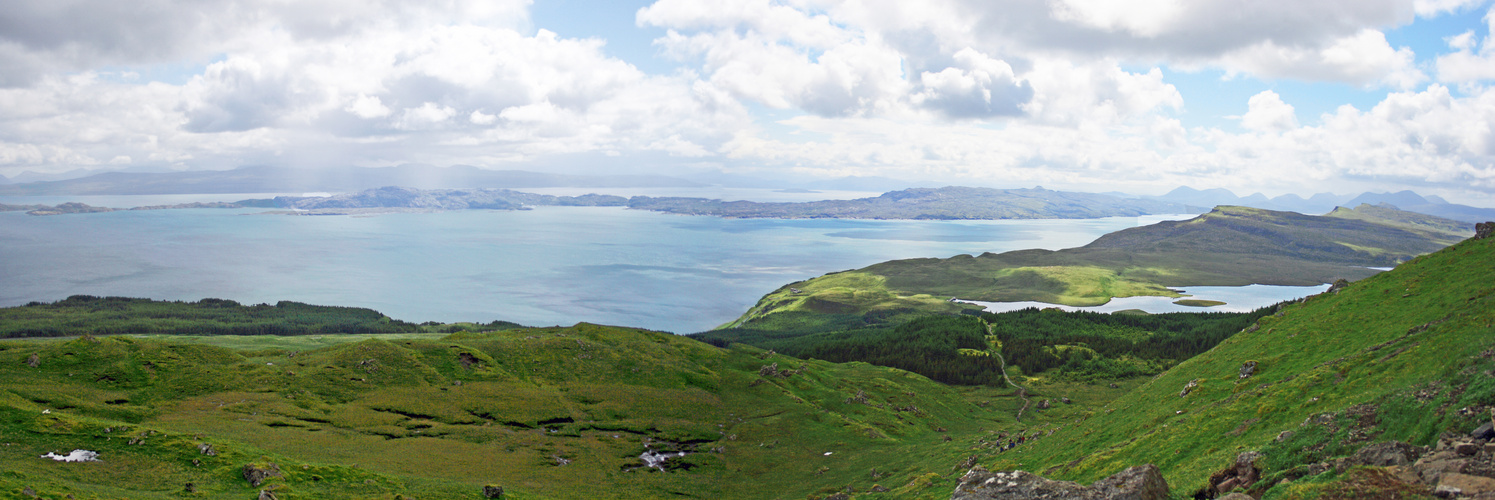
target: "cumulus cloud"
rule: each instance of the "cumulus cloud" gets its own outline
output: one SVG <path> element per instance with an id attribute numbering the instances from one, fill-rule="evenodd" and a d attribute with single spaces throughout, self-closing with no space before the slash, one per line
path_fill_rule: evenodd
<path id="1" fill-rule="evenodd" d="M 1241 118 L 1242 126 L 1249 130 L 1260 132 L 1280 132 L 1297 128 L 1298 124 L 1293 106 L 1288 104 L 1281 100 L 1280 96 L 1271 90 L 1267 90 L 1252 96 L 1248 101 L 1248 110 Z"/>
<path id="2" fill-rule="evenodd" d="M 984 118 L 996 116 L 1020 114 L 1022 105 L 1032 98 L 1033 90 L 1026 82 L 1017 80 L 1010 65 L 967 47 L 953 55 L 955 65 L 938 72 L 923 72 L 920 76 L 920 84 L 924 89 L 912 96 L 913 102 L 935 110 L 947 116 L 959 118 Z"/>
<path id="3" fill-rule="evenodd" d="M 1268 40 L 1222 56 L 1225 67 L 1232 72 L 1242 72 L 1267 78 L 1292 78 L 1322 81 L 1336 81 L 1364 86 L 1383 85 L 1404 90 L 1428 79 L 1416 66 L 1414 53 L 1408 48 L 1394 49 L 1387 42 L 1384 34 L 1377 30 L 1365 29 L 1355 35 L 1335 40 L 1327 46 L 1308 48 L 1282 46 Z"/>
<path id="4" fill-rule="evenodd" d="M 1491 8 L 1484 18 L 1487 24 L 1483 43 L 1479 42 L 1474 32 L 1470 31 L 1447 39 L 1448 45 L 1456 51 L 1439 56 L 1436 61 L 1437 74 L 1440 81 L 1452 83 L 1464 83 L 1495 79 L 1495 44 L 1490 39 L 1495 36 L 1495 8 Z"/>

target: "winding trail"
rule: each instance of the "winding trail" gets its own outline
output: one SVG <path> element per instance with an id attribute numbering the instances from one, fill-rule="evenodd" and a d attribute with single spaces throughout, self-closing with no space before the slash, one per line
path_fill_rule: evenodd
<path id="1" fill-rule="evenodd" d="M 1031 405 L 1031 401 L 1026 396 L 1027 393 L 1025 388 L 1014 383 L 1008 375 L 1005 369 L 1005 359 L 1000 352 L 993 352 L 993 354 L 999 358 L 1002 374 L 1007 384 L 1013 386 L 1017 391 L 1017 396 L 1023 400 L 1024 404 L 1018 411 L 1016 415 L 1017 422 L 1021 423 L 1021 417 L 1025 410 Z M 983 321 L 989 335 L 992 335 L 992 325 Z"/>

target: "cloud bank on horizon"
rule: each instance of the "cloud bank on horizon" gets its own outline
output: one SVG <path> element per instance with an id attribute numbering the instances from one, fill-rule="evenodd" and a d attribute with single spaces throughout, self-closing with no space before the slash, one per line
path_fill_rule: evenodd
<path id="1" fill-rule="evenodd" d="M 492 168 L 666 174 L 721 172 L 770 178 L 880 176 L 934 183 L 1157 193 L 1179 185 L 1271 194 L 1413 189 L 1480 206 L 1495 193 L 1495 12 L 1489 0 L 1110 1 L 1106 0 L 661 0 L 639 3 L 628 18 L 601 16 L 603 0 L 480 0 L 180 1 L 16 0 L 0 14 L 0 174 L 117 168 L 216 169 L 262 164 L 315 168 L 326 165 L 467 164 Z"/>

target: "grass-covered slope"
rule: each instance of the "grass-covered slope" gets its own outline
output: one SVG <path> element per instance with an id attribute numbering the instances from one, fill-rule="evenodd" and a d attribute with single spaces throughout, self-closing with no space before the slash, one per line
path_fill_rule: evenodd
<path id="1" fill-rule="evenodd" d="M 232 300 L 206 299 L 195 302 L 165 301 L 135 298 L 77 295 L 51 303 L 34 302 L 20 307 L 0 308 L 0 338 L 159 333 L 174 333 L 204 335 L 297 335 L 339 333 L 388 333 L 421 331 L 420 325 L 392 319 L 374 310 L 362 308 L 310 305 L 286 300 L 276 304 L 242 305 Z"/>
<path id="2" fill-rule="evenodd" d="M 739 345 L 729 350 L 664 333 L 583 324 L 568 328 L 520 329 L 483 333 L 270 337 L 257 349 L 252 337 L 96 337 L 5 340 L 0 347 L 0 496 L 17 496 L 28 490 L 47 498 L 251 498 L 267 487 L 279 498 L 479 498 L 483 485 L 502 485 L 508 498 L 794 498 L 882 484 L 898 499 L 948 496 L 948 477 L 971 453 L 983 431 L 1012 422 L 1010 412 L 972 404 L 954 390 L 915 374 L 861 363 L 838 364 L 800 360 Z M 100 462 L 64 463 L 38 457 L 77 449 L 99 451 Z M 666 461 L 662 470 L 647 468 L 639 455 L 650 451 L 689 452 Z M 256 488 L 243 478 L 246 465 L 279 471 Z"/>
<path id="3" fill-rule="evenodd" d="M 1378 272 L 1369 267 L 1387 267 L 1446 246 L 1469 234 L 1460 223 L 1368 205 L 1322 217 L 1241 207 L 1222 207 L 1187 221 L 1167 221 L 1108 234 L 1083 247 L 1055 251 L 1025 250 L 1002 253 L 889 261 L 860 269 L 793 283 L 770 293 L 729 327 L 751 327 L 775 314 L 796 311 L 820 314 L 863 314 L 875 311 L 914 309 L 929 312 L 958 312 L 967 306 L 940 301 L 952 297 L 982 301 L 1033 301 L 1080 306 L 1101 305 L 1116 297 L 1145 296 L 1180 296 L 1168 287 L 1199 286 L 1235 286 L 1251 284 L 1314 285 L 1342 279 L 1360 279 Z"/>
<path id="4" fill-rule="evenodd" d="M 1302 465 L 1348 454 L 1368 442 L 1395 439 L 1428 446 L 1442 431 L 1466 432 L 1490 417 L 1488 411 L 1468 411 L 1495 406 L 1495 265 L 1495 238 L 1468 241 L 1400 265 L 1398 269 L 1353 283 L 1337 293 L 1324 293 L 1283 309 L 1205 353 L 1185 361 L 1095 413 L 1043 439 L 1039 445 L 1010 452 L 985 465 L 994 469 L 1021 469 L 1089 482 L 1136 464 L 1157 463 L 1175 492 L 1187 493 L 1203 488 L 1212 472 L 1225 468 L 1242 451 L 1255 450 L 1265 453 L 1262 489 L 1304 474 Z M 1268 490 L 1268 498 L 1314 498 L 1317 486 L 1312 476 Z M 1240 379 L 1241 367 L 1252 360 L 1257 363 L 1254 375 Z M 1293 431 L 1292 437 L 1277 442 L 1282 431 Z M 1198 384 L 1183 397 L 1179 394 L 1190 383 Z"/>

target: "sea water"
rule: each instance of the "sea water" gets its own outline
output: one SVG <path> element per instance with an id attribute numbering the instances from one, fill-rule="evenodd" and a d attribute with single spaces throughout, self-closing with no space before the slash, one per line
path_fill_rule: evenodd
<path id="1" fill-rule="evenodd" d="M 368 307 L 405 321 L 511 321 L 531 325 L 568 325 L 583 321 L 684 333 L 705 330 L 735 319 L 765 294 L 790 282 L 894 259 L 975 254 L 1033 248 L 1059 249 L 1083 245 L 1104 234 L 1169 217 L 1125 217 L 1079 220 L 926 221 L 734 219 L 673 215 L 611 207 L 541 207 L 524 211 L 465 211 L 348 216 L 265 215 L 261 209 L 187 209 L 37 216 L 14 212 L 0 213 L 0 307 L 59 300 L 75 294 L 179 300 L 222 298 L 249 304 L 290 300 L 314 304 Z M 157 205 L 162 200 L 114 200 L 113 206 Z M 28 200 L 11 197 L 0 203 L 24 203 Z"/>

